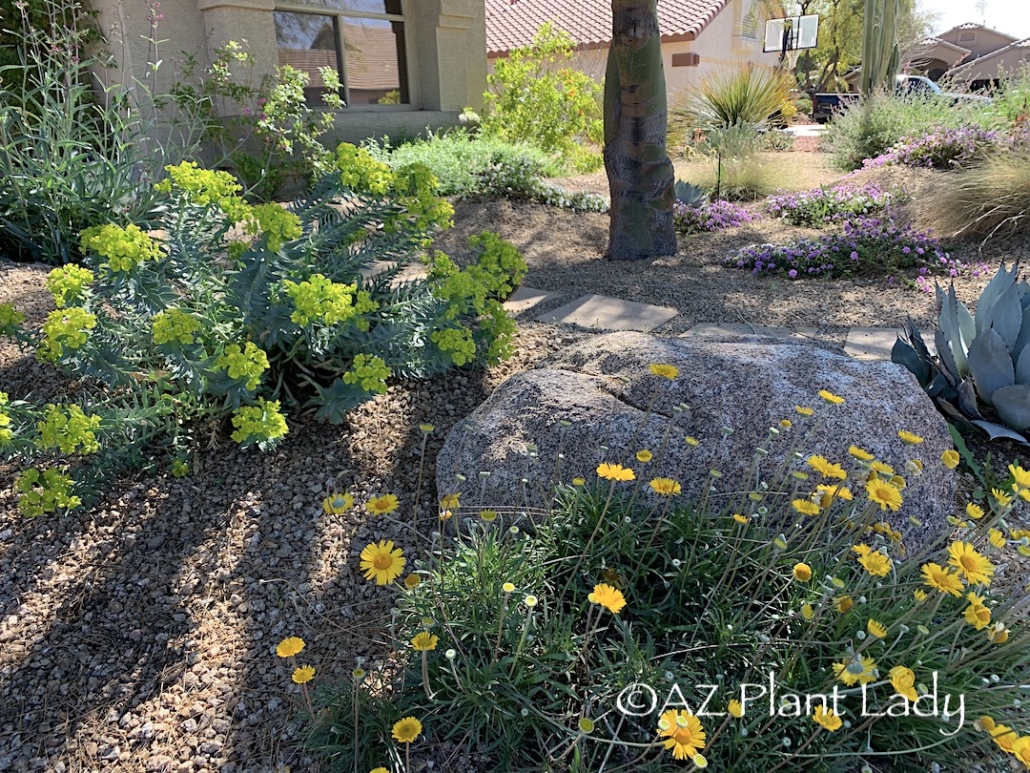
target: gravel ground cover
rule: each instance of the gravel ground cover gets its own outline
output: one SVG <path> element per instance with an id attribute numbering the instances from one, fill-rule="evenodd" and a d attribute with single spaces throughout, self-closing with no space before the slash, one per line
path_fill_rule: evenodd
<path id="1" fill-rule="evenodd" d="M 518 352 L 510 362 L 486 371 L 466 370 L 422 383 L 398 383 L 337 426 L 291 420 L 291 433 L 274 453 L 240 452 L 231 441 L 214 439 L 196 453 L 193 475 L 181 480 L 161 475 L 120 480 L 100 507 L 67 516 L 25 520 L 18 514 L 11 489 L 15 468 L 0 466 L 0 771 L 216 771 L 244 773 L 319 771 L 319 764 L 298 745 L 300 696 L 273 648 L 283 636 L 302 636 L 319 685 L 348 677 L 357 657 L 376 659 L 385 651 L 391 592 L 365 582 L 356 569 L 359 550 L 373 539 L 393 539 L 408 550 L 424 545 L 436 521 L 433 460 L 445 433 L 508 376 L 589 332 L 532 322 L 539 306 L 519 319 Z M 657 332 L 671 334 L 706 320 L 817 327 L 826 339 L 841 344 L 848 327 L 933 322 L 932 298 L 884 281 L 779 280 L 721 266 L 728 249 L 802 231 L 765 219 L 731 231 L 688 237 L 676 257 L 624 265 L 603 262 L 607 218 L 502 201 L 458 202 L 455 227 L 436 245 L 461 260 L 466 236 L 491 227 L 523 249 L 531 269 L 525 285 L 561 292 L 562 302 L 590 292 L 679 308 L 682 313 Z M 82 388 L 0 339 L 0 391 L 54 398 Z M 37 324 L 53 306 L 41 285 L 47 268 L 0 263 L 0 302 L 14 302 Z M 359 503 L 387 491 L 400 496 L 396 520 L 371 517 Z M 360 505 L 341 516 L 325 515 L 320 502 L 334 491 L 350 491 Z M 993 264 L 1026 254 L 1025 243 L 990 244 L 982 258 Z M 913 186 L 932 188 L 937 173 L 873 170 L 880 180 L 898 174 Z M 436 770 L 485 770 L 480 761 L 436 759 Z M 974 303 L 983 281 L 961 280 L 957 291 L 968 304 Z M 420 491 L 421 422 L 436 425 L 426 442 Z"/>

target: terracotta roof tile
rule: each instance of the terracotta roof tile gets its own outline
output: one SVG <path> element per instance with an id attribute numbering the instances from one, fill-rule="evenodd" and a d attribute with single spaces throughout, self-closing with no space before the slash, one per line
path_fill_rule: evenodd
<path id="1" fill-rule="evenodd" d="M 516 48 L 528 45 L 541 24 L 550 20 L 571 35 L 577 46 L 587 47 L 604 45 L 611 41 L 611 0 L 486 0 L 487 51 L 489 55 L 503 54 Z M 729 0 L 658 0 L 659 25 L 663 39 L 673 37 L 691 39 L 699 34 L 729 2 Z"/>

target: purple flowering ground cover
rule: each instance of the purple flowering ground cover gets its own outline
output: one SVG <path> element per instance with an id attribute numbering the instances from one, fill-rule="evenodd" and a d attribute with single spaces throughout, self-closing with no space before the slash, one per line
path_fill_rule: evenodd
<path id="1" fill-rule="evenodd" d="M 872 182 L 861 184 L 853 182 L 843 182 L 828 188 L 824 187 L 808 191 L 796 192 L 778 191 L 776 195 L 769 197 L 764 206 L 765 211 L 771 216 L 797 226 L 818 228 L 847 219 L 882 211 L 894 201 L 901 201 L 906 196 L 903 190 L 889 191 Z"/>
<path id="2" fill-rule="evenodd" d="M 863 161 L 863 169 L 872 169 L 893 165 L 929 168 L 945 170 L 968 166 L 983 160 L 984 156 L 992 147 L 1019 142 L 1019 138 L 976 126 L 969 126 L 956 129 L 938 128 L 920 135 L 905 137 L 886 153 Z"/>
<path id="3" fill-rule="evenodd" d="M 734 203 L 721 200 L 706 202 L 697 207 L 689 206 L 678 200 L 674 204 L 673 216 L 675 230 L 683 235 L 717 231 L 752 222 L 760 216 Z"/>
<path id="4" fill-rule="evenodd" d="M 913 280 L 917 288 L 925 292 L 933 292 L 928 277 L 934 275 L 957 276 L 964 271 L 975 278 L 990 271 L 986 264 L 968 264 L 951 257 L 931 235 L 899 220 L 894 211 L 888 209 L 874 216 L 861 216 L 842 221 L 842 230 L 813 237 L 805 237 L 783 244 L 768 243 L 749 246 L 724 259 L 725 264 L 751 270 L 753 274 L 780 273 L 792 279 L 825 275 L 835 277 L 878 275 L 883 276 L 906 275 L 914 270 L 916 274 Z"/>

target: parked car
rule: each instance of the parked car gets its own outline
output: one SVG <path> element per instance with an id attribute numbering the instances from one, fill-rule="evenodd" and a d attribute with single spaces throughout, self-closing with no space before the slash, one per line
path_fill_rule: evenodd
<path id="1" fill-rule="evenodd" d="M 925 76 L 911 75 L 897 75 L 896 80 L 896 89 L 899 94 L 933 95 L 946 99 L 951 99 L 952 104 L 963 102 L 974 102 L 985 103 L 990 102 L 990 97 L 942 91 L 938 84 Z M 860 93 L 814 93 L 812 99 L 812 119 L 820 123 L 826 123 L 834 113 L 850 103 L 859 99 Z"/>

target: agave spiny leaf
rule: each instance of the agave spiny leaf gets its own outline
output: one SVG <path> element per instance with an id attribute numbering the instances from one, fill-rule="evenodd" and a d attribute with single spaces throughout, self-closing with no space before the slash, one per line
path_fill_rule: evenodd
<path id="1" fill-rule="evenodd" d="M 999 416 L 1007 426 L 1020 431 L 1030 428 L 1030 384 L 1016 384 L 999 389 L 993 394 L 994 406 Z"/>
<path id="2" fill-rule="evenodd" d="M 968 350 L 968 365 L 978 396 L 989 405 L 993 405 L 992 395 L 996 390 L 1015 384 L 1015 372 L 1007 347 L 999 334 L 992 327 L 976 337 Z"/>

